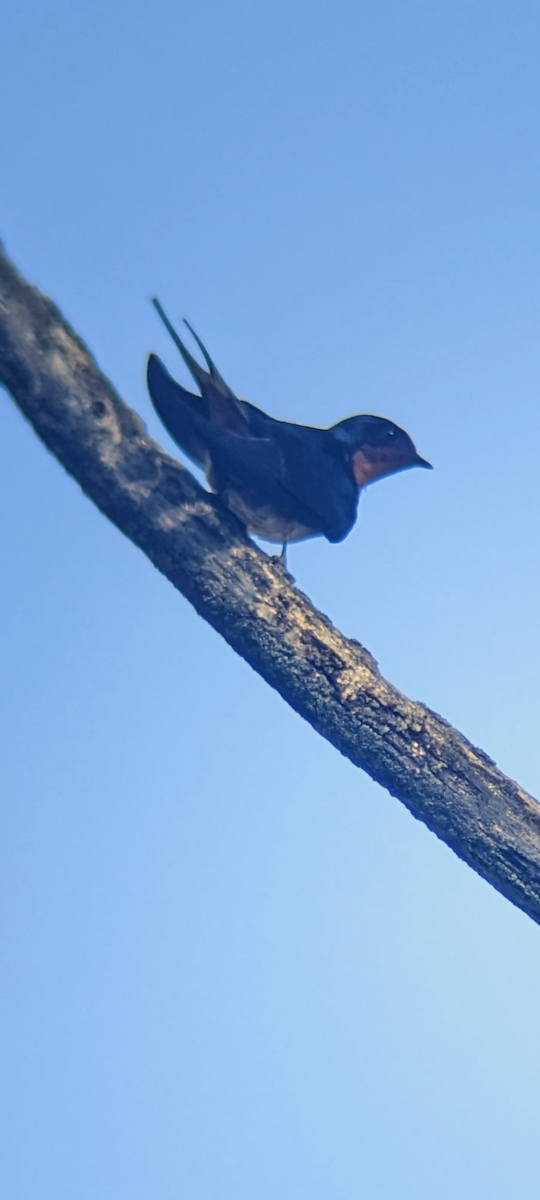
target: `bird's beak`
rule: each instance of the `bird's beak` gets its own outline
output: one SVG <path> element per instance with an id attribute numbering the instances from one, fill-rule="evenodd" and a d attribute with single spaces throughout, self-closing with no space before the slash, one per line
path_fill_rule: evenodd
<path id="1" fill-rule="evenodd" d="M 433 469 L 433 466 L 426 460 L 417 454 L 412 463 L 413 466 L 417 466 L 422 467 L 428 469 Z"/>

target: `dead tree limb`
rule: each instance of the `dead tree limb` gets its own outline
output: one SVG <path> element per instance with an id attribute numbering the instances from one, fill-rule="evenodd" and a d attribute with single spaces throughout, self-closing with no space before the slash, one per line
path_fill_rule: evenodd
<path id="1" fill-rule="evenodd" d="M 54 305 L 24 281 L 0 250 L 0 378 L 41 439 L 106 516 L 135 543 L 211 625 L 313 728 L 402 802 L 466 862 L 514 904 L 540 923 L 540 807 L 531 796 L 502 774 L 491 759 L 425 706 L 410 701 L 382 678 L 371 655 L 359 643 L 340 634 L 285 577 L 281 569 L 251 543 L 233 517 L 203 490 L 186 469 L 166 455 L 146 434 L 141 420 L 120 399 Z"/>

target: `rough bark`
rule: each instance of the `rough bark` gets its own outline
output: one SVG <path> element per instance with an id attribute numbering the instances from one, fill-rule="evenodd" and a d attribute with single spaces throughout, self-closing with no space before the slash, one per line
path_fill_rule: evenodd
<path id="1" fill-rule="evenodd" d="M 278 565 L 251 543 L 238 523 L 203 490 L 186 469 L 166 455 L 146 434 L 141 420 L 120 399 L 54 305 L 23 280 L 0 250 L 0 379 L 43 441 L 106 516 L 143 551 L 154 564 L 228 642 L 313 728 L 402 802 L 481 876 L 536 921 L 540 921 L 540 807 L 531 796 L 500 772 L 492 760 L 426 706 L 410 701 L 382 677 L 373 658 L 358 642 L 344 637 L 288 580 Z"/>

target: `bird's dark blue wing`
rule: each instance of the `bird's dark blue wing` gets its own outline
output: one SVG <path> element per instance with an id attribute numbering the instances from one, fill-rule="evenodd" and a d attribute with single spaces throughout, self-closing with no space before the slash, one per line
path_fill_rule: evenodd
<path id="1" fill-rule="evenodd" d="M 173 380 L 157 356 L 153 354 L 149 358 L 147 366 L 147 379 L 149 391 L 154 407 L 165 427 L 173 439 L 189 458 L 199 466 L 206 468 L 208 460 L 208 449 L 204 431 L 208 421 L 208 406 L 204 399 L 191 393 Z"/>
<path id="2" fill-rule="evenodd" d="M 283 466 L 281 481 L 283 489 L 295 502 L 311 512 L 317 521 L 317 528 L 332 542 L 339 542 L 348 534 L 356 519 L 359 491 L 348 462 L 340 447 L 336 445 L 326 430 L 284 423 L 278 437 L 282 448 Z"/>
<path id="3" fill-rule="evenodd" d="M 293 521 L 327 537 L 332 542 L 343 540 L 356 520 L 358 489 L 350 473 L 327 450 L 325 432 L 303 428 L 301 437 L 293 432 L 300 427 L 290 426 L 276 434 L 275 426 L 283 423 L 269 421 L 267 438 L 245 438 L 213 429 L 209 437 L 213 474 L 220 490 L 237 490 L 252 506 L 272 509 L 286 520 Z"/>

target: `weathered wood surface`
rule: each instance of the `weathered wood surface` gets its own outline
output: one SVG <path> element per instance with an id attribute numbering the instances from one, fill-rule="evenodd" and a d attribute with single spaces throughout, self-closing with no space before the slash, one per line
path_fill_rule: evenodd
<path id="1" fill-rule="evenodd" d="M 286 577 L 278 565 L 253 545 L 233 518 L 202 489 L 186 469 L 169 457 L 148 437 L 138 416 L 122 402 L 54 305 L 24 281 L 0 251 L 0 379 L 42 440 L 100 509 L 136 545 L 229 643 L 291 706 L 342 753 L 395 796 L 486 880 L 535 920 L 540 922 L 540 805 L 450 725 L 420 703 L 411 702 L 381 676 L 371 655 L 358 642 L 344 637 Z"/>

